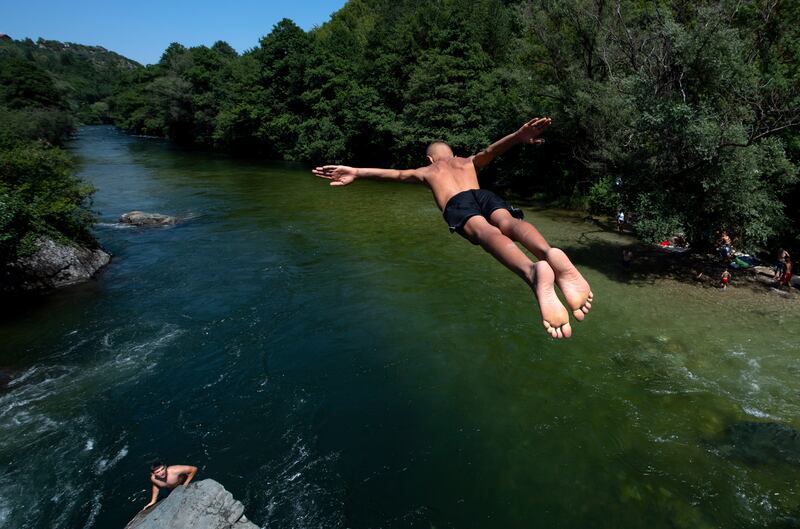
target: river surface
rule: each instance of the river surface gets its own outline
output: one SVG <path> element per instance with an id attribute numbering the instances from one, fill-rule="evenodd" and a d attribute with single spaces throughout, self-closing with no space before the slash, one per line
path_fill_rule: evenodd
<path id="1" fill-rule="evenodd" d="M 632 278 L 619 270 L 620 248 L 632 241 L 564 212 L 528 209 L 526 214 L 552 243 L 570 253 L 594 288 L 596 306 L 568 341 L 552 341 L 542 330 L 526 285 L 479 249 L 449 233 L 426 188 L 371 182 L 333 189 L 298 166 L 231 159 L 221 155 L 177 149 L 160 140 L 129 137 L 107 126 L 82 128 L 70 147 L 83 161 L 79 174 L 96 187 L 97 238 L 115 258 L 96 281 L 4 308 L 0 325 L 0 371 L 12 379 L 0 392 L 0 528 L 121 528 L 149 499 L 148 468 L 152 460 L 199 466 L 198 479 L 215 478 L 245 504 L 249 519 L 269 528 L 588 528 L 784 527 L 800 517 L 800 439 L 792 428 L 800 428 L 800 317 L 796 306 L 778 295 L 756 294 L 734 286 L 726 292 L 673 281 Z M 138 229 L 116 225 L 120 213 L 135 209 L 179 215 L 184 221 L 172 228 Z"/>

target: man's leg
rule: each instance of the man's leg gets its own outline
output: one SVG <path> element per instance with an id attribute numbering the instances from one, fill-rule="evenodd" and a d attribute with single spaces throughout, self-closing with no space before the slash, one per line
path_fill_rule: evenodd
<path id="1" fill-rule="evenodd" d="M 548 263 L 543 260 L 534 264 L 517 246 L 514 242 L 502 233 L 497 227 L 493 226 L 482 216 L 477 215 L 470 218 L 464 226 L 464 231 L 466 235 L 508 268 L 521 277 L 533 290 L 538 302 L 542 317 L 543 324 L 547 332 L 554 338 L 570 337 L 571 333 L 568 312 L 556 295 L 554 288 L 555 277 L 552 269 Z"/>
<path id="2" fill-rule="evenodd" d="M 555 274 L 556 282 L 562 291 L 570 309 L 577 320 L 582 321 L 591 307 L 593 295 L 588 284 L 563 251 L 557 248 L 552 248 L 537 229 L 529 223 L 513 217 L 507 209 L 497 209 L 491 213 L 490 220 L 491 224 L 499 229 L 501 233 L 514 241 L 519 242 L 539 259 L 548 261 Z"/>

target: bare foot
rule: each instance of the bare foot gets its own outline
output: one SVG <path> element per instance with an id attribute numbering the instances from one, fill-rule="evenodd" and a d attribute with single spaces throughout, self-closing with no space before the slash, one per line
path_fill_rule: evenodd
<path id="1" fill-rule="evenodd" d="M 538 261 L 534 266 L 533 289 L 538 301 L 545 329 L 553 338 L 569 338 L 571 334 L 568 312 L 555 293 L 554 285 L 555 275 L 550 265 L 545 261 Z"/>
<path id="2" fill-rule="evenodd" d="M 556 283 L 563 293 L 566 302 L 576 320 L 582 321 L 591 308 L 593 297 L 589 284 L 582 276 L 571 262 L 563 251 L 557 248 L 552 248 L 547 251 L 546 259 L 555 273 Z"/>

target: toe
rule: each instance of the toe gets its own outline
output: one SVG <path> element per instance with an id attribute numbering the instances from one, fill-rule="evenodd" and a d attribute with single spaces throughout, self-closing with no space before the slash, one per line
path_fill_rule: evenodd
<path id="1" fill-rule="evenodd" d="M 577 309 L 573 311 L 573 316 L 574 316 L 576 320 L 581 321 L 585 318 L 585 314 L 582 309 Z"/>
<path id="2" fill-rule="evenodd" d="M 570 338 L 572 333 L 571 327 L 569 323 L 567 323 L 561 327 L 561 330 L 565 338 Z"/>
<path id="3" fill-rule="evenodd" d="M 582 312 L 587 313 L 588 313 L 589 309 L 589 307 L 583 306 L 581 309 Z"/>
<path id="4" fill-rule="evenodd" d="M 563 338 L 563 334 L 561 329 L 559 328 L 557 329 L 556 330 L 556 337 L 560 339 L 561 338 Z"/>

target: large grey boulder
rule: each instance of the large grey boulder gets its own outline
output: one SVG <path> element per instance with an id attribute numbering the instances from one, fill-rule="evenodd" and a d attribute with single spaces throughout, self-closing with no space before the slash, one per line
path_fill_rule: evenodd
<path id="1" fill-rule="evenodd" d="M 192 483 L 186 488 L 179 486 L 171 492 L 167 498 L 146 511 L 142 511 L 126 525 L 125 529 L 260 529 L 244 517 L 244 507 L 219 483 L 209 478 L 201 481 Z"/>
<path id="2" fill-rule="evenodd" d="M 35 243 L 36 251 L 31 255 L 20 258 L 6 267 L 0 290 L 37 290 L 61 287 L 81 282 L 89 279 L 100 269 L 109 263 L 110 255 L 99 248 L 91 249 L 80 246 L 58 242 L 49 238 L 41 237 Z"/>
<path id="3" fill-rule="evenodd" d="M 177 224 L 177 218 L 171 216 L 155 213 L 150 213 L 139 211 L 132 211 L 122 215 L 120 218 L 120 222 L 137 226 L 162 226 Z"/>

